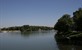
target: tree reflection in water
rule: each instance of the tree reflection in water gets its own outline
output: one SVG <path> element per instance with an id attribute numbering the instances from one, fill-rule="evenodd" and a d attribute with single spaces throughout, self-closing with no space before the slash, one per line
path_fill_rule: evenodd
<path id="1" fill-rule="evenodd" d="M 82 41 L 72 40 L 59 40 L 55 37 L 57 44 L 57 45 L 59 49 L 60 50 L 82 50 Z"/>

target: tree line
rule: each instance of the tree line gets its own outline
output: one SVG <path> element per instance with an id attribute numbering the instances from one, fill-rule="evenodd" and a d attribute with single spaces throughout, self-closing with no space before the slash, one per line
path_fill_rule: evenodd
<path id="1" fill-rule="evenodd" d="M 41 26 L 34 26 L 25 25 L 21 26 L 17 26 L 13 27 L 3 28 L 0 30 L 5 31 L 11 31 L 18 30 L 22 32 L 23 31 L 38 31 L 39 29 L 42 30 L 52 30 L 53 28 L 53 27 Z"/>

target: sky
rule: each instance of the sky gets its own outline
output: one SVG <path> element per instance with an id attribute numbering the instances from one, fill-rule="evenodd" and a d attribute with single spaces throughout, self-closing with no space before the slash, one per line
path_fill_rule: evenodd
<path id="1" fill-rule="evenodd" d="M 62 15 L 66 14 L 70 14 L 72 17 L 73 12 L 77 10 L 81 7 L 82 9 L 82 0 L 0 0 L 0 26 L 1 28 L 4 27 L 17 26 L 28 25 L 43 26 L 48 26 L 53 27 L 59 18 L 63 16 Z"/>

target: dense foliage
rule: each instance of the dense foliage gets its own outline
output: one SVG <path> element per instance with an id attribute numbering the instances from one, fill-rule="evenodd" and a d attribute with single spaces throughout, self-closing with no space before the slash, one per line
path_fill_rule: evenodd
<path id="1" fill-rule="evenodd" d="M 3 28 L 0 30 L 5 31 L 13 31 L 18 30 L 22 32 L 28 31 L 32 31 L 45 30 L 52 30 L 53 28 L 53 27 L 41 26 L 34 26 L 24 25 L 22 26 L 17 26 L 13 27 Z"/>
<path id="2" fill-rule="evenodd" d="M 54 27 L 54 29 L 59 31 L 60 32 L 66 32 L 70 30 L 77 31 L 82 31 L 82 8 L 78 9 L 80 10 L 74 12 L 73 15 L 73 17 L 70 17 L 70 15 L 66 14 L 61 17 L 58 21 Z M 73 30 L 73 28 L 74 28 L 74 29 Z"/>
<path id="3" fill-rule="evenodd" d="M 56 24 L 55 23 L 54 29 L 58 31 L 57 34 L 58 35 L 59 33 L 60 37 L 67 37 L 65 38 L 73 37 L 82 37 L 82 8 L 79 8 L 77 11 L 73 12 L 73 17 L 70 17 L 70 15 L 66 14 L 61 17 Z M 82 38 L 80 38 L 80 39 L 81 39 Z"/>
<path id="4" fill-rule="evenodd" d="M 76 29 L 76 31 L 82 31 L 82 8 L 79 8 L 79 10 L 73 13 L 73 18 L 75 23 Z"/>
<path id="5" fill-rule="evenodd" d="M 54 28 L 56 30 L 58 30 L 58 32 L 63 32 L 70 31 L 73 24 L 73 21 L 71 17 L 69 16 L 71 15 L 66 14 L 64 15 L 59 19 Z"/>

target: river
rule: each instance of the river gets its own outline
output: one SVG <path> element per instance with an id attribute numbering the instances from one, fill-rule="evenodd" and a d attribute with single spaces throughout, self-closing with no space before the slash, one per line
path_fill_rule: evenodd
<path id="1" fill-rule="evenodd" d="M 23 33 L 19 32 L 10 32 L 0 33 L 0 50 L 82 50 L 82 46 L 80 45 L 81 46 L 77 45 L 70 45 L 66 44 L 68 45 L 60 44 L 57 43 L 55 37 L 54 39 L 54 35 L 57 33 L 53 31 L 45 31 L 41 32 L 35 31 L 33 32 L 27 32 Z"/>

